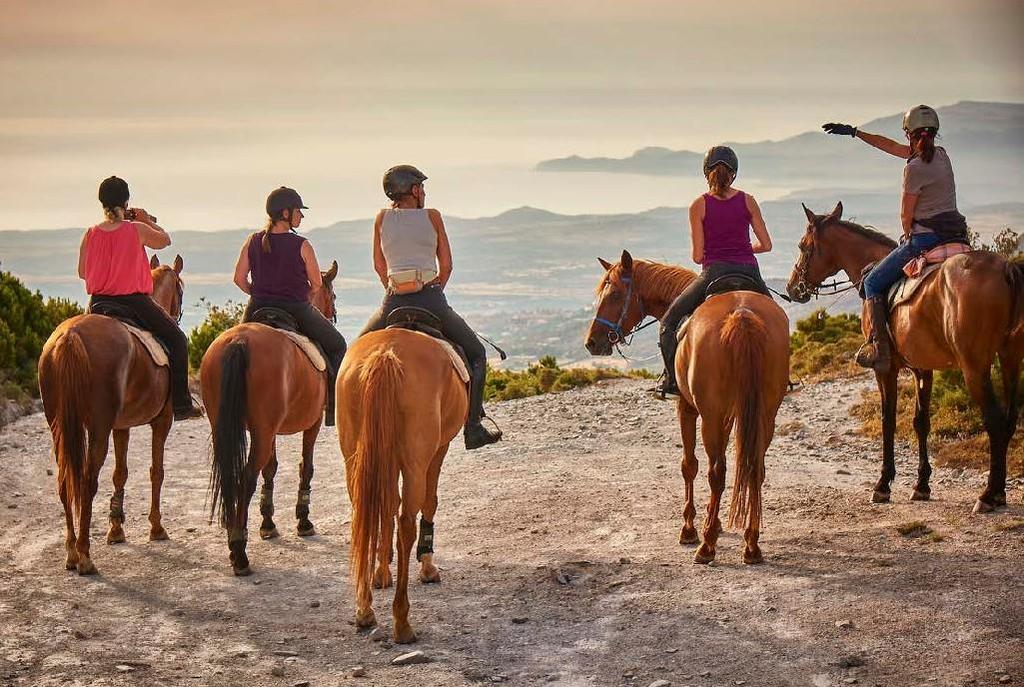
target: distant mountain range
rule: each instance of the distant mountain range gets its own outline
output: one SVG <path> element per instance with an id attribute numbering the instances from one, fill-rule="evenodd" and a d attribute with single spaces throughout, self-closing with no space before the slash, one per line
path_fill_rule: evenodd
<path id="1" fill-rule="evenodd" d="M 953 159 L 961 202 L 974 205 L 1024 200 L 1024 104 L 965 101 L 937 109 L 940 119 L 940 141 Z M 750 143 L 728 142 L 740 158 L 740 186 L 744 177 L 768 181 L 777 186 L 870 189 L 887 183 L 886 188 L 896 189 L 903 162 L 849 138 L 826 135 L 818 129 L 782 140 Z M 703 152 L 650 147 L 638 150 L 628 158 L 582 157 L 578 155 L 539 162 L 536 169 L 547 172 L 607 172 L 661 176 L 692 176 L 700 173 Z M 865 130 L 902 140 L 902 114 L 894 114 L 859 125 Z"/>

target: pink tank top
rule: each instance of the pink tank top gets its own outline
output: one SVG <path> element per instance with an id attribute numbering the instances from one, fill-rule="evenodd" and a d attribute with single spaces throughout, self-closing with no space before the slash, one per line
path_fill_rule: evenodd
<path id="1" fill-rule="evenodd" d="M 714 263 L 724 263 L 757 266 L 758 264 L 753 252 L 749 234 L 751 215 L 746 205 L 744 192 L 737 192 L 732 198 L 725 200 L 717 198 L 709 193 L 704 194 L 705 202 L 705 213 L 703 225 L 704 235 L 704 268 Z"/>
<path id="2" fill-rule="evenodd" d="M 85 270 L 86 291 L 91 295 L 106 295 L 151 294 L 153 290 L 152 275 L 144 248 L 141 244 L 136 226 L 131 222 L 125 221 L 116 229 L 107 232 L 97 227 L 90 228 L 86 242 L 86 259 Z"/>

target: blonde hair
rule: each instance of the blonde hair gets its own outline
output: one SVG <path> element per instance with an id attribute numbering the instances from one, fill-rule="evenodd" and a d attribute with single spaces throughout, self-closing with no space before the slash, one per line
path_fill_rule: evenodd
<path id="1" fill-rule="evenodd" d="M 104 207 L 103 210 L 106 220 L 110 222 L 123 221 L 125 218 L 125 208 L 118 206 L 111 208 Z"/>
<path id="2" fill-rule="evenodd" d="M 712 195 L 719 196 L 723 195 L 730 188 L 731 184 L 735 177 L 732 171 L 724 164 L 717 164 L 707 173 L 707 180 L 710 191 Z"/>

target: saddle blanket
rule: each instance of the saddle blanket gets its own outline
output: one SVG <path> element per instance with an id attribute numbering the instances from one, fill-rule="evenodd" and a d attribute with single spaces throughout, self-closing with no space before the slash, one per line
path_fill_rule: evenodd
<path id="1" fill-rule="evenodd" d="M 973 251 L 974 249 L 967 244 L 961 243 L 947 243 L 935 247 L 917 258 L 909 262 L 904 266 L 903 270 L 907 277 L 916 277 L 920 275 L 927 265 L 939 264 L 953 256 Z"/>
<path id="2" fill-rule="evenodd" d="M 277 328 L 276 330 L 291 339 L 303 352 L 314 366 L 317 371 L 324 372 L 327 368 L 326 361 L 318 346 L 313 341 L 299 333 Z"/>
<path id="3" fill-rule="evenodd" d="M 165 349 L 151 332 L 143 330 L 123 322 L 120 323 L 141 343 L 143 347 L 150 355 L 155 365 L 159 367 L 167 367 L 170 363 Z"/>
<path id="4" fill-rule="evenodd" d="M 425 333 L 412 330 L 408 330 L 420 336 L 426 337 L 442 347 L 450 359 L 453 367 L 462 382 L 467 384 L 471 381 L 468 369 L 464 360 L 451 343 L 445 340 L 436 338 Z"/>
<path id="5" fill-rule="evenodd" d="M 888 294 L 888 301 L 890 310 L 911 298 L 914 294 L 920 285 L 929 280 L 942 267 L 941 263 L 927 265 L 917 276 L 903 278 L 891 287 Z"/>

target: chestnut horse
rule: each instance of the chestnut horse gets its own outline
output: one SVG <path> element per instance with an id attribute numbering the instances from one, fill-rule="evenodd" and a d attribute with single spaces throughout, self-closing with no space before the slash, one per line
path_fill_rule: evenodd
<path id="1" fill-rule="evenodd" d="M 416 515 L 422 511 L 416 557 L 421 563 L 419 578 L 425 583 L 440 581 L 439 571 L 432 561 L 433 521 L 438 504 L 437 486 L 443 461 L 451 441 L 463 427 L 469 410 L 466 386 L 458 376 L 446 351 L 427 335 L 403 329 L 385 329 L 362 335 L 348 351 L 337 378 L 338 436 L 345 460 L 347 488 L 352 507 L 351 526 L 351 569 L 355 579 L 356 625 L 367 628 L 375 624 L 370 585 L 383 588 L 391 585 L 390 563 L 395 519 L 398 515 L 398 544 L 397 585 L 393 605 L 393 639 L 399 643 L 415 642 L 416 636 L 408 620 L 408 581 L 410 552 L 417 539 Z"/>
<path id="2" fill-rule="evenodd" d="M 219 509 L 221 522 L 227 529 L 231 564 L 235 575 L 244 576 L 252 573 L 246 552 L 248 511 L 260 472 L 264 479 L 260 502 L 262 518 L 260 537 L 268 540 L 279 535 L 272 518 L 274 479 L 277 469 L 276 436 L 302 432 L 300 479 L 296 509 L 298 536 L 313 536 L 315 528 L 309 517 L 314 444 L 320 430 L 326 400 L 327 380 L 292 339 L 280 330 L 258 323 L 242 323 L 223 332 L 212 342 L 203 357 L 200 371 L 201 393 L 212 431 L 211 516 Z M 336 260 L 327 272 L 321 272 L 323 286 L 313 294 L 311 304 L 330 320 L 336 317 L 333 283 L 338 268 Z M 246 429 L 252 445 L 247 448 Z"/>
<path id="3" fill-rule="evenodd" d="M 123 501 L 128 472 L 127 459 L 130 429 L 148 423 L 152 430 L 150 541 L 168 539 L 161 520 L 160 497 L 163 478 L 164 446 L 173 420 L 168 367 L 156 365 L 146 348 L 116 319 L 92 313 L 68 318 L 55 329 L 44 346 L 38 362 L 39 386 L 45 413 L 51 431 L 57 467 L 57 484 L 66 519 L 66 568 L 87 576 L 98 572 L 90 557 L 90 532 L 93 500 L 98 489 L 98 476 L 106 458 L 111 432 L 114 440 L 115 463 L 107 543 L 125 542 Z M 172 267 L 160 264 L 155 254 L 150 261 L 154 286 L 152 297 L 171 317 L 180 318 L 183 283 L 180 277 L 184 262 L 177 256 Z"/>
<path id="4" fill-rule="evenodd" d="M 908 367 L 916 377 L 916 410 L 913 424 L 918 438 L 919 459 L 918 476 L 912 500 L 930 499 L 927 439 L 930 427 L 929 410 L 933 370 L 962 369 L 970 395 L 981 410 L 990 443 L 990 468 L 987 485 L 975 504 L 974 512 L 987 512 L 1005 504 L 1006 451 L 1016 427 L 1019 412 L 1016 399 L 1021 360 L 1024 355 L 1024 333 L 1020 327 L 1024 302 L 1024 275 L 1021 268 L 990 252 L 976 251 L 949 258 L 909 299 L 891 311 L 889 329 L 895 345 L 892 366 L 887 373 L 875 373 L 881 397 L 883 440 L 883 467 L 872 498 L 873 502 L 888 502 L 895 473 L 894 452 L 898 371 Z M 807 302 L 825 280 L 843 270 L 851 281 L 859 282 L 866 266 L 885 257 L 897 245 L 888 236 L 843 219 L 841 202 L 829 215 L 820 216 L 804 207 L 809 224 L 799 244 L 800 253 L 786 289 L 795 302 Z M 1002 372 L 1004 404 L 998 403 L 990 371 L 997 354 Z M 864 332 L 868 334 L 865 303 Z"/>
<path id="5" fill-rule="evenodd" d="M 726 451 L 732 428 L 736 425 L 735 474 L 729 513 L 729 527 L 745 525 L 743 562 L 753 564 L 764 561 L 758 543 L 762 511 L 761 489 L 765 473 L 764 456 L 774 435 L 776 415 L 787 390 L 789 366 L 789 325 L 784 311 L 769 297 L 751 291 L 733 291 L 709 297 L 682 326 L 675 364 L 680 391 L 678 413 L 684 448 L 681 469 L 685 483 L 684 523 L 679 538 L 680 544 L 697 544 L 693 483 L 699 466 L 695 453 L 697 419 L 700 415 L 702 443 L 709 459 L 708 478 L 712 493 L 694 562 L 707 564 L 714 559 L 721 526 L 719 512 L 726 479 Z M 624 250 L 617 265 L 598 259 L 606 271 L 597 288 L 599 303 L 585 343 L 592 355 L 609 355 L 613 346 L 634 331 L 648 315 L 660 319 L 672 302 L 696 276 L 684 268 L 637 260 Z"/>

